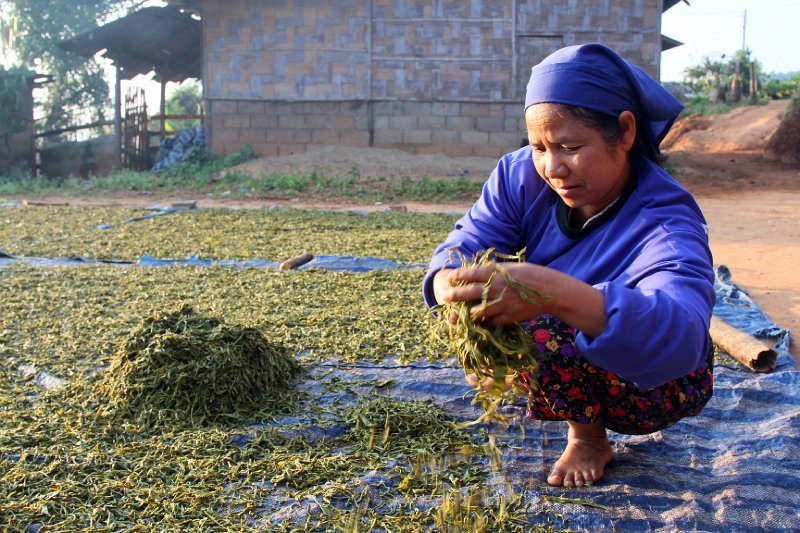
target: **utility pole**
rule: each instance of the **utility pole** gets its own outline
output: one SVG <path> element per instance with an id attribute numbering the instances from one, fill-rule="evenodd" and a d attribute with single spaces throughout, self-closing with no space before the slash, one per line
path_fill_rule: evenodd
<path id="1" fill-rule="evenodd" d="M 746 38 L 745 40 L 746 34 L 747 13 L 746 8 L 743 13 L 743 19 L 742 40 L 742 45 L 741 49 L 744 50 L 746 49 Z"/>

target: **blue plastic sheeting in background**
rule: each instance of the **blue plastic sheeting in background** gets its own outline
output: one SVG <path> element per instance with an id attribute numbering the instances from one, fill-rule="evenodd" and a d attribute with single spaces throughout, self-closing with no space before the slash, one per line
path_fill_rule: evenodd
<path id="1" fill-rule="evenodd" d="M 301 269 L 320 268 L 327 270 L 338 271 L 363 272 L 378 270 L 386 270 L 416 268 L 422 268 L 426 265 L 412 265 L 400 263 L 390 260 L 372 257 L 339 256 L 333 255 L 321 255 L 314 257 L 313 260 L 299 268 Z"/>
<path id="2" fill-rule="evenodd" d="M 225 266 L 239 268 L 260 268 L 277 267 L 278 264 L 274 262 L 261 260 L 218 260 L 207 258 L 199 258 L 196 254 L 183 259 L 164 259 L 146 255 L 139 258 L 136 263 L 138 266 L 147 267 L 189 266 L 202 267 Z"/>
<path id="3" fill-rule="evenodd" d="M 192 128 L 185 129 L 180 131 L 172 138 L 167 138 L 163 140 L 159 150 L 159 160 L 151 169 L 151 173 L 169 167 L 186 160 L 198 153 L 205 152 L 206 146 L 205 129 L 203 125 L 199 125 Z"/>
<path id="4" fill-rule="evenodd" d="M 322 255 L 317 257 L 296 269 L 303 270 L 316 268 L 334 271 L 365 272 L 377 270 L 390 270 L 412 268 L 422 268 L 424 265 L 410 265 L 384 259 L 372 257 L 338 256 L 334 255 Z M 183 259 L 162 259 L 149 256 L 143 256 L 137 261 L 137 265 L 150 267 L 182 265 L 195 266 L 226 266 L 238 268 L 264 268 L 277 267 L 279 263 L 262 260 L 224 260 L 204 259 L 194 256 Z"/>
<path id="5" fill-rule="evenodd" d="M 80 266 L 110 264 L 122 266 L 130 266 L 134 264 L 143 267 L 158 267 L 181 266 L 209 267 L 256 268 L 277 268 L 278 262 L 256 259 L 246 260 L 201 258 L 195 255 L 180 259 L 157 258 L 152 256 L 141 256 L 136 262 L 105 260 L 98 260 L 86 257 L 52 258 L 26 256 L 22 257 L 9 255 L 0 250 L 0 269 L 13 263 L 21 262 L 30 266 L 41 267 L 66 266 Z M 338 256 L 334 255 L 322 255 L 316 257 L 308 263 L 299 267 L 299 270 L 313 269 L 317 268 L 334 271 L 365 272 L 377 270 L 388 270 L 421 268 L 425 265 L 415 264 L 406 264 L 384 259 L 372 257 Z"/>
<path id="6" fill-rule="evenodd" d="M 124 261 L 104 260 L 99 260 L 78 256 L 63 258 L 51 258 L 31 256 L 14 256 L 7 254 L 0 250 L 0 269 L 16 263 L 22 263 L 29 266 L 43 268 L 47 267 L 68 266 L 83 266 L 104 264 L 105 265 L 130 266 L 132 263 Z"/>

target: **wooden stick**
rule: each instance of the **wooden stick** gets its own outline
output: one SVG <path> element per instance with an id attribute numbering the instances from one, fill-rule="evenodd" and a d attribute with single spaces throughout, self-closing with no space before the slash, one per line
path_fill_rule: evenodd
<path id="1" fill-rule="evenodd" d="M 314 257 L 313 255 L 305 251 L 300 254 L 284 261 L 279 265 L 279 270 L 289 270 L 303 265 L 311 261 Z"/>
<path id="2" fill-rule="evenodd" d="M 69 202 L 53 201 L 43 201 L 23 199 L 21 202 L 22 205 L 27 206 L 69 206 Z"/>
<path id="3" fill-rule="evenodd" d="M 713 342 L 732 357 L 742 364 L 757 372 L 768 372 L 775 369 L 777 361 L 777 353 L 773 348 L 766 346 L 764 341 L 759 340 L 712 315 L 710 327 L 710 334 Z"/>

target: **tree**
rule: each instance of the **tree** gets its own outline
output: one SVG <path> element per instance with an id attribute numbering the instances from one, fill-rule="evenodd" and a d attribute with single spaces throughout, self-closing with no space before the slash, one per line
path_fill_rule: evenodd
<path id="1" fill-rule="evenodd" d="M 33 72 L 23 67 L 7 69 L 0 65 L 0 137 L 8 153 L 12 151 L 11 136 L 25 130 L 29 123 L 26 119 L 20 103 L 22 99 L 22 94 L 30 90 L 29 81 L 33 76 Z"/>
<path id="2" fill-rule="evenodd" d="M 738 50 L 730 57 L 723 56 L 718 60 L 713 60 L 708 57 L 704 57 L 699 65 L 691 66 L 684 70 L 684 78 L 686 83 L 692 91 L 709 97 L 712 101 L 719 102 L 728 101 L 731 88 L 737 79 L 742 95 L 750 95 L 750 64 L 752 60 L 750 49 Z M 760 71 L 760 67 L 756 61 L 756 70 Z"/>
<path id="3" fill-rule="evenodd" d="M 172 92 L 170 96 L 165 102 L 166 114 L 171 115 L 194 115 L 199 113 L 199 109 L 203 102 L 203 96 L 199 84 L 195 82 L 186 82 Z M 197 120 L 185 119 L 187 120 L 167 120 L 167 130 L 172 131 L 176 131 L 192 127 L 197 123 Z"/>
<path id="4" fill-rule="evenodd" d="M 15 0 L 13 13 L 18 31 L 14 44 L 14 50 L 20 63 L 42 74 L 50 74 L 54 80 L 46 86 L 45 96 L 37 99 L 36 104 L 44 110 L 46 116 L 42 128 L 46 130 L 72 125 L 88 120 L 103 120 L 110 107 L 109 87 L 105 78 L 102 64 L 96 59 L 87 59 L 65 51 L 57 46 L 58 42 L 92 29 L 102 22 L 123 14 L 133 4 L 135 0 Z"/>
<path id="5" fill-rule="evenodd" d="M 716 101 L 720 100 L 720 93 L 722 93 L 724 101 L 724 89 L 728 83 L 725 73 L 725 66 L 724 62 L 719 60 L 715 61 L 707 57 L 703 57 L 701 64 L 689 67 L 684 70 L 684 77 L 687 84 L 692 92 L 705 95 Z"/>
<path id="6" fill-rule="evenodd" d="M 800 94 L 800 73 L 792 73 L 792 74 L 780 76 L 781 75 L 768 74 L 760 81 L 761 87 L 760 91 L 763 96 L 770 99 L 788 99 L 795 95 Z"/>

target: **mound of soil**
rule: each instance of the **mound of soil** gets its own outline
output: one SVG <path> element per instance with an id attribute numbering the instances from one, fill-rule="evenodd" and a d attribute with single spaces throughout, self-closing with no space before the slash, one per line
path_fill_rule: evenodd
<path id="1" fill-rule="evenodd" d="M 455 158 L 440 154 L 427 154 L 415 155 L 396 149 L 347 147 L 337 146 L 320 146 L 307 152 L 281 156 L 264 157 L 252 160 L 232 168 L 228 172 L 244 173 L 256 177 L 274 173 L 293 173 L 303 175 L 316 171 L 326 176 L 373 178 L 408 177 L 414 180 L 424 178 L 461 178 L 469 181 L 484 182 L 496 165 L 497 158 L 475 156 Z"/>
<path id="2" fill-rule="evenodd" d="M 678 144 L 680 140 L 690 132 L 703 131 L 708 130 L 712 122 L 712 117 L 708 115 L 693 115 L 680 120 L 676 121 L 662 142 L 661 148 L 667 150 Z"/>
<path id="3" fill-rule="evenodd" d="M 793 103 L 790 108 L 785 118 L 781 121 L 780 125 L 770 139 L 765 151 L 765 156 L 769 159 L 779 161 L 788 164 L 796 164 L 800 163 L 800 101 Z"/>
<path id="4" fill-rule="evenodd" d="M 787 100 L 776 100 L 763 105 L 744 106 L 736 108 L 726 114 L 703 116 L 693 116 L 677 121 L 661 146 L 662 150 L 713 153 L 746 152 L 756 152 L 764 150 L 770 137 L 780 124 L 782 115 L 787 105 Z"/>

